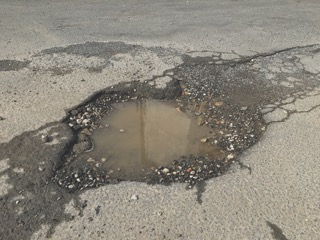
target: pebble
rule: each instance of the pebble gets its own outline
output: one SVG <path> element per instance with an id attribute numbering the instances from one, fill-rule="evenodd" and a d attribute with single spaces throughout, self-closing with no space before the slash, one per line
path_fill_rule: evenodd
<path id="1" fill-rule="evenodd" d="M 123 129 L 118 130 L 122 133 L 124 133 L 126 131 Z"/>
<path id="2" fill-rule="evenodd" d="M 197 122 L 199 126 L 203 125 L 205 123 L 205 119 L 203 115 L 201 115 L 198 117 L 198 121 Z"/>
<path id="3" fill-rule="evenodd" d="M 234 150 L 234 146 L 231 144 L 230 143 L 228 150 L 233 151 Z"/>
<path id="4" fill-rule="evenodd" d="M 87 159 L 87 162 L 95 162 L 95 160 L 94 159 L 90 157 L 90 158 Z"/>
<path id="5" fill-rule="evenodd" d="M 155 213 L 159 216 L 162 216 L 163 214 L 163 212 L 159 211 Z"/>
<path id="6" fill-rule="evenodd" d="M 138 200 L 139 199 L 138 195 L 135 194 L 131 196 L 131 200 Z"/>
<path id="7" fill-rule="evenodd" d="M 215 102 L 214 105 L 214 106 L 218 107 L 223 105 L 223 102 L 217 101 L 219 102 Z"/>
<path id="8" fill-rule="evenodd" d="M 90 119 L 85 119 L 81 122 L 86 126 L 90 123 Z"/>
<path id="9" fill-rule="evenodd" d="M 76 110 L 72 110 L 71 113 L 71 115 L 76 116 L 78 113 L 78 111 Z"/>
<path id="10" fill-rule="evenodd" d="M 178 107 L 175 109 L 179 112 L 183 112 L 182 111 L 180 107 Z"/>
<path id="11" fill-rule="evenodd" d="M 46 134 L 44 135 L 42 135 L 41 138 L 42 142 L 46 143 L 50 141 L 50 136 Z"/>
<path id="12" fill-rule="evenodd" d="M 106 162 L 107 159 L 105 158 L 101 158 L 102 163 L 103 162 Z"/>
<path id="13" fill-rule="evenodd" d="M 84 129 L 81 133 L 91 136 L 89 135 L 93 135 L 92 134 L 88 129 Z"/>
<path id="14" fill-rule="evenodd" d="M 42 171 L 46 170 L 42 167 L 37 168 L 40 170 L 38 171 Z"/>
<path id="15" fill-rule="evenodd" d="M 165 168 L 161 171 L 164 173 L 165 173 L 165 174 L 170 172 L 171 171 L 167 168 Z"/>
<path id="16" fill-rule="evenodd" d="M 207 142 L 208 138 L 203 138 L 199 140 L 202 142 L 203 143 Z"/>

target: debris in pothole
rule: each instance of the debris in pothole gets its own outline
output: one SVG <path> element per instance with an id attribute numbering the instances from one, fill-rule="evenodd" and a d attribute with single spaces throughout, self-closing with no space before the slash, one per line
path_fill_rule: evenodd
<path id="1" fill-rule="evenodd" d="M 219 176 L 227 171 L 228 168 L 232 162 L 225 159 L 218 159 L 214 160 L 206 157 L 201 156 L 197 157 L 189 156 L 191 157 L 184 157 L 179 161 L 173 161 L 171 165 L 165 168 L 163 167 L 156 168 L 152 173 L 148 174 L 147 178 L 149 183 L 156 183 L 169 184 L 174 182 L 187 183 L 190 185 L 193 185 L 197 183 L 210 178 Z"/>

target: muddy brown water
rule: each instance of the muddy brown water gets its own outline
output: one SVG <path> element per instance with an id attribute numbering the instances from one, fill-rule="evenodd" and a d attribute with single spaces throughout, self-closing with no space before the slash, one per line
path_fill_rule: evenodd
<path id="1" fill-rule="evenodd" d="M 199 126 L 196 117 L 181 111 L 177 102 L 164 102 L 153 100 L 140 100 L 134 102 L 118 103 L 113 105 L 114 109 L 112 112 L 102 119 L 100 123 L 102 128 L 96 130 L 91 137 L 94 145 L 94 150 L 84 155 L 89 159 L 94 159 L 97 164 L 106 169 L 122 173 L 121 175 L 128 179 L 133 177 L 142 176 L 149 170 L 155 167 L 164 166 L 170 164 L 173 160 L 178 159 L 182 156 L 197 155 L 208 155 L 212 154 L 219 155 L 220 151 L 211 141 L 215 136 L 215 132 L 209 127 L 205 125 Z"/>

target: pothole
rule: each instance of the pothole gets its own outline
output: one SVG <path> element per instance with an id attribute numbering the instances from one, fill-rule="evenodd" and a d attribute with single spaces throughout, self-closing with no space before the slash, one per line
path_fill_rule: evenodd
<path id="1" fill-rule="evenodd" d="M 57 170 L 53 180 L 61 186 L 71 191 L 93 187 L 125 180 L 167 184 L 177 182 L 187 183 L 193 185 L 206 179 L 218 176 L 226 172 L 231 164 L 236 160 L 237 155 L 255 143 L 265 130 L 265 125 L 258 108 L 229 102 L 218 96 L 208 95 L 204 98 L 196 98 L 189 94 L 190 89 L 182 84 L 177 79 L 173 79 L 164 89 L 154 88 L 148 82 L 140 83 L 120 84 L 99 93 L 77 108 L 70 111 L 65 123 L 75 131 L 75 143 L 61 162 L 61 167 Z"/>

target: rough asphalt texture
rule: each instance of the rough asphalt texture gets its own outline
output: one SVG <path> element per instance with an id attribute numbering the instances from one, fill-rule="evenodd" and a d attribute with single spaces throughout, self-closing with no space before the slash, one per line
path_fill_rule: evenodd
<path id="1" fill-rule="evenodd" d="M 136 1 L 116 1 L 106 3 L 102 1 L 68 1 L 43 2 L 1 1 L 0 6 L 1 17 L 0 56 L 0 179 L 0 206 L 1 224 L 0 239 L 7 239 L 114 239 L 319 239 L 320 203 L 320 168 L 318 163 L 320 134 L 319 120 L 320 90 L 317 83 L 320 79 L 320 36 L 320 4 L 317 0 L 295 1 L 184 1 L 158 1 L 154 2 Z M 257 76 L 264 76 L 263 82 L 277 87 L 276 95 L 264 84 L 256 84 L 262 99 L 269 99 L 269 95 L 274 95 L 273 102 L 261 109 L 269 125 L 261 140 L 241 156 L 241 163 L 251 169 L 236 166 L 226 175 L 207 181 L 202 185 L 187 191 L 182 183 L 168 186 L 129 182 L 106 186 L 71 194 L 46 180 L 57 163 L 52 160 L 64 152 L 63 146 L 70 141 L 70 134 L 63 124 L 57 122 L 65 117 L 65 111 L 79 104 L 95 92 L 120 82 L 151 80 L 161 88 L 168 80 L 165 73 L 183 63 L 186 54 L 192 57 L 200 57 L 209 64 L 222 64 L 227 60 L 239 60 L 246 56 L 261 56 L 254 59 L 251 66 Z M 40 135 L 46 132 L 54 136 L 54 141 L 44 144 Z M 196 64 L 189 74 L 201 78 L 203 73 Z M 274 52 L 289 48 L 294 48 L 285 52 L 286 60 Z M 294 89 L 288 92 L 284 90 L 281 98 L 278 93 L 281 89 Z M 34 146 L 44 146 L 41 151 L 33 151 Z M 233 68 L 232 64 L 227 64 L 225 72 L 229 72 L 228 68 Z M 308 48 L 299 48 L 308 45 L 315 45 Z"/>

